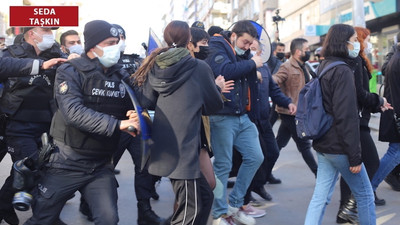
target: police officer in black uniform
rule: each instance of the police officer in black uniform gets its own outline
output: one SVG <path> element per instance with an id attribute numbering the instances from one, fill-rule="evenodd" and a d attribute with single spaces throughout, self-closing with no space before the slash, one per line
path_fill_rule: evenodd
<path id="1" fill-rule="evenodd" d="M 139 130 L 137 114 L 132 111 L 128 111 L 131 106 L 129 102 L 129 96 L 120 80 L 130 76 L 117 64 L 120 55 L 118 42 L 119 38 L 117 29 L 107 22 L 100 20 L 95 20 L 86 24 L 84 29 L 85 47 L 85 53 L 81 57 L 70 60 L 57 70 L 54 93 L 57 106 L 57 110 L 53 118 L 50 133 L 54 139 L 54 143 L 58 147 L 51 155 L 47 170 L 39 182 L 38 187 L 39 195 L 34 199 L 35 208 L 33 215 L 25 224 L 30 225 L 42 225 L 51 224 L 56 220 L 68 198 L 77 190 L 81 192 L 88 203 L 96 225 L 115 225 L 119 221 L 117 209 L 117 181 L 113 172 L 112 155 L 117 148 L 121 132 L 128 132 L 132 135 L 136 134 L 127 130 L 131 126 Z"/>
<path id="2" fill-rule="evenodd" d="M 6 80 L 4 84 L 3 96 L 0 100 L 0 105 L 1 109 L 8 117 L 6 128 L 7 143 L 7 147 L 13 162 L 29 156 L 35 157 L 41 144 L 40 137 L 42 133 L 49 131 L 51 119 L 53 114 L 52 107 L 53 86 L 56 69 L 57 68 L 53 67 L 42 71 L 38 74 L 24 77 L 11 77 Z M 36 27 L 24 28 L 24 40 L 19 44 L 9 46 L 3 53 L 3 57 L 28 58 L 46 60 L 56 58 L 65 57 L 55 43 L 52 28 Z M 19 220 L 13 208 L 12 202 L 15 191 L 12 186 L 13 178 L 12 170 L 10 175 L 6 180 L 0 191 L 0 220 L 4 219 L 8 224 L 18 224 Z"/>
<path id="3" fill-rule="evenodd" d="M 0 98 L 2 97 L 4 89 L 4 83 L 10 77 L 36 75 L 56 65 L 56 64 L 64 62 L 67 59 L 60 58 L 52 59 L 45 61 L 38 59 L 19 58 L 1 57 L 0 60 Z M 7 152 L 7 148 L 5 140 L 6 119 L 7 115 L 0 110 L 0 163 Z"/>
<path id="4" fill-rule="evenodd" d="M 120 37 L 120 43 L 119 41 L 120 51 L 121 52 L 120 57 L 119 64 L 121 64 L 126 70 L 129 74 L 133 74 L 138 69 L 141 64 L 143 60 L 139 55 L 135 54 L 126 54 L 124 53 L 126 46 L 125 39 L 126 41 L 126 35 L 125 31 L 121 26 L 117 24 L 113 24 L 117 29 L 119 33 Z"/>

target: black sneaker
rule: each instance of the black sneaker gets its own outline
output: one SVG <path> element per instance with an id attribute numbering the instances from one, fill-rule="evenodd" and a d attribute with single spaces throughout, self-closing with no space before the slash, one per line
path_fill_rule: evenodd
<path id="1" fill-rule="evenodd" d="M 282 182 L 280 179 L 276 178 L 271 174 L 267 181 L 269 184 L 281 184 Z"/>
<path id="2" fill-rule="evenodd" d="M 386 201 L 383 199 L 379 199 L 376 194 L 376 192 L 374 192 L 375 201 L 374 199 L 375 203 L 375 205 L 378 206 L 382 206 L 386 204 Z"/>

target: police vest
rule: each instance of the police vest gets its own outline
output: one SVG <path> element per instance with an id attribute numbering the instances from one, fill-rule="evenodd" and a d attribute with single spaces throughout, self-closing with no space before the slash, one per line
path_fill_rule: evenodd
<path id="1" fill-rule="evenodd" d="M 29 122 L 46 122 L 50 123 L 53 114 L 52 109 L 53 86 L 55 74 L 56 72 L 54 68 L 49 70 L 41 71 L 40 74 L 21 77 L 10 77 L 4 84 L 4 92 L 2 97 L 0 100 L 1 110 L 5 113 L 13 120 Z M 8 46 L 8 50 L 13 57 L 18 58 L 39 58 L 37 57 L 31 57 L 21 45 Z"/>
<path id="2" fill-rule="evenodd" d="M 123 67 L 130 75 L 136 72 L 136 71 L 139 67 L 141 64 L 142 59 L 137 55 L 135 54 L 129 54 L 131 55 L 126 54 L 122 54 L 118 63 L 122 65 Z"/>
<path id="3" fill-rule="evenodd" d="M 128 94 L 121 82 L 121 75 L 119 71 L 107 77 L 100 71 L 96 67 L 90 60 L 83 57 L 72 60 L 68 62 L 78 70 L 83 81 L 82 84 L 81 90 L 83 94 L 83 104 L 87 107 L 99 112 L 111 115 L 119 119 L 125 119 L 127 110 L 132 109 Z M 65 119 L 58 109 L 53 119 L 51 127 L 51 135 L 57 140 L 62 141 L 66 144 L 82 154 L 99 156 L 104 155 L 111 155 L 118 146 L 120 132 L 115 132 L 112 137 L 108 137 L 87 132 L 71 126 L 67 126 Z"/>

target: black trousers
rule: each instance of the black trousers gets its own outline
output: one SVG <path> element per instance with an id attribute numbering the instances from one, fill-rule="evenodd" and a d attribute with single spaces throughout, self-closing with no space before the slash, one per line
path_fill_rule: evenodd
<path id="1" fill-rule="evenodd" d="M 173 214 L 171 221 L 171 225 L 203 225 L 207 224 L 213 201 L 214 197 L 213 193 L 211 189 L 204 176 L 202 175 L 200 178 L 196 179 L 183 180 L 179 179 L 170 179 L 175 195 L 175 201 L 176 207 Z"/>
<path id="2" fill-rule="evenodd" d="M 304 160 L 312 172 L 316 175 L 317 171 L 317 164 L 313 155 L 311 151 L 311 140 L 305 140 L 301 139 L 297 136 L 296 129 L 295 120 L 295 116 L 292 116 L 283 114 L 279 114 L 281 119 L 281 122 L 276 139 L 277 141 L 278 147 L 280 150 L 287 145 L 291 137 L 295 141 L 298 151 L 301 153 Z"/>
<path id="3" fill-rule="evenodd" d="M 66 201 L 78 190 L 81 192 L 88 204 L 93 216 L 95 225 L 117 225 L 119 220 L 118 216 L 117 203 L 118 198 L 117 189 L 118 184 L 113 171 L 113 167 L 110 163 L 110 165 L 99 168 L 91 173 L 61 169 L 49 168 L 44 174 L 39 182 L 38 189 L 38 193 L 34 199 L 32 208 L 33 214 L 31 218 L 23 224 L 28 225 L 52 225 L 58 218 Z"/>
<path id="4" fill-rule="evenodd" d="M 120 139 L 119 143 L 119 147 L 113 156 L 113 163 L 116 167 L 125 150 L 128 150 L 131 156 L 132 160 L 134 164 L 135 172 L 135 180 L 134 184 L 136 197 L 138 201 L 141 200 L 148 200 L 151 198 L 151 194 L 154 190 L 154 186 L 156 181 L 160 180 L 160 177 L 152 175 L 148 173 L 147 168 L 142 171 L 140 170 L 141 166 L 141 148 L 140 137 L 134 137 L 124 132 L 123 132 Z"/>
<path id="5" fill-rule="evenodd" d="M 275 107 L 276 109 L 276 105 L 277 104 L 273 103 L 270 109 L 269 116 L 271 127 L 273 127 L 276 121 L 278 120 L 279 116 L 278 112 L 276 112 Z"/>
<path id="6" fill-rule="evenodd" d="M 391 175 L 400 176 L 400 165 L 397 166 L 393 169 L 391 173 L 393 174 Z"/>
<path id="7" fill-rule="evenodd" d="M 262 187 L 266 184 L 267 180 L 270 176 L 273 168 L 279 156 L 279 149 L 271 126 L 269 120 L 256 122 L 255 123 L 259 132 L 259 138 L 262 151 L 264 156 L 264 160 L 260 167 L 257 171 L 250 185 L 244 198 L 244 205 L 246 205 L 250 202 L 251 192 L 254 188 L 258 188 Z"/>
<path id="8" fill-rule="evenodd" d="M 371 180 L 378 169 L 379 167 L 380 161 L 378 153 L 374 142 L 370 134 L 370 130 L 369 127 L 362 126 L 361 125 L 360 130 L 361 153 L 362 160 L 366 168 L 369 179 Z M 342 202 L 346 202 L 350 197 L 351 195 L 351 191 L 349 187 L 342 177 L 340 180 L 341 200 Z"/>
<path id="9" fill-rule="evenodd" d="M 13 136 L 8 138 L 7 142 L 8 146 L 8 151 L 11 157 L 13 163 L 24 158 L 29 156 L 37 158 L 37 154 L 39 147 L 41 143 L 40 137 L 34 138 L 36 137 L 15 137 Z M 12 168 L 10 168 L 10 175 L 6 179 L 0 191 L 0 213 L 4 213 L 9 212 L 14 210 L 12 203 L 13 197 L 17 190 L 13 188 L 13 184 L 14 176 Z"/>

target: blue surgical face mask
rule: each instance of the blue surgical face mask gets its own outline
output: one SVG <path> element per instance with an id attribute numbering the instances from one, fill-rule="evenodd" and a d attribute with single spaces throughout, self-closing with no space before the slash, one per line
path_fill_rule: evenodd
<path id="1" fill-rule="evenodd" d="M 44 51 L 52 47 L 55 42 L 55 40 L 54 35 L 50 34 L 46 34 L 40 35 L 34 31 L 33 31 L 37 36 L 41 36 L 42 40 L 41 42 L 35 41 L 37 47 L 40 51 Z"/>
<path id="2" fill-rule="evenodd" d="M 75 45 L 73 45 L 68 48 L 69 52 L 71 53 L 75 53 L 79 55 L 81 55 L 82 54 L 84 50 L 82 46 L 83 45 L 77 44 Z"/>
<path id="3" fill-rule="evenodd" d="M 241 55 L 245 54 L 246 50 L 244 50 L 236 46 L 235 45 L 235 50 L 237 54 L 237 55 Z"/>
<path id="4" fill-rule="evenodd" d="M 353 45 L 353 50 L 348 49 L 349 53 L 349 57 L 354 58 L 355 58 L 359 55 L 360 49 L 360 43 L 358 42 L 354 42 L 346 41 L 350 44 Z"/>
<path id="5" fill-rule="evenodd" d="M 103 51 L 103 54 L 100 58 L 93 50 L 93 54 L 98 58 L 100 62 L 104 67 L 108 68 L 118 63 L 118 61 L 120 57 L 120 47 L 118 44 L 110 46 L 104 47 L 102 47 L 97 45 L 95 46 Z"/>

